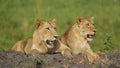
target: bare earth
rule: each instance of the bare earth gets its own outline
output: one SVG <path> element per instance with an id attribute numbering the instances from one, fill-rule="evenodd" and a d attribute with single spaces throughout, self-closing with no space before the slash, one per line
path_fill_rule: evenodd
<path id="1" fill-rule="evenodd" d="M 64 57 L 60 54 L 44 54 L 40 55 L 37 57 L 36 57 L 32 55 L 27 55 L 23 53 L 11 51 L 0 51 L 0 68 L 120 68 L 120 49 L 119 49 L 115 51 L 110 53 L 102 54 L 101 55 L 102 59 L 103 57 L 103 61 L 96 61 L 90 64 L 89 64 L 88 60 L 85 55 L 81 54 L 78 55 L 71 58 Z"/>

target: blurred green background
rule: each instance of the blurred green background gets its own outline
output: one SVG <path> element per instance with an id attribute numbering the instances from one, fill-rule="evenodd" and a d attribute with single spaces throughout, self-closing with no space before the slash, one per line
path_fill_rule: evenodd
<path id="1" fill-rule="evenodd" d="M 120 26 L 120 0 L 0 0 L 0 49 L 9 50 L 10 50 L 13 45 L 18 41 L 24 39 L 28 39 L 26 38 L 32 37 L 32 34 L 35 28 L 34 27 L 34 22 L 37 18 L 44 19 L 48 21 L 49 21 L 54 18 L 58 19 L 57 20 L 57 33 L 58 31 L 59 35 L 62 35 L 67 28 L 73 24 L 74 24 L 77 17 L 77 16 L 81 16 L 85 18 L 90 18 L 88 17 L 94 16 L 95 17 L 94 22 L 95 20 L 95 25 L 97 29 L 97 35 L 93 38 L 95 39 L 91 42 L 91 46 L 94 51 L 114 50 L 115 49 L 120 48 Z"/>

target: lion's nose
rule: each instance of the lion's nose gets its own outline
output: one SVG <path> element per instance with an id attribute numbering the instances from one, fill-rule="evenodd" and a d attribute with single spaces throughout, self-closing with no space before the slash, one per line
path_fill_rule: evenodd
<path id="1" fill-rule="evenodd" d="M 94 35 L 96 35 L 96 30 L 92 31 L 94 32 Z"/>
<path id="2" fill-rule="evenodd" d="M 96 30 L 92 31 L 95 33 L 96 33 Z"/>

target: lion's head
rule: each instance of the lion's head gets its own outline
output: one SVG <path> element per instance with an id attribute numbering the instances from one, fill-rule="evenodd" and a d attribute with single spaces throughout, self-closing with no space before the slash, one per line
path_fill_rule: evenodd
<path id="1" fill-rule="evenodd" d="M 85 19 L 81 17 L 78 17 L 77 22 L 78 28 L 79 26 L 80 33 L 83 37 L 89 41 L 91 41 L 92 40 L 94 35 L 96 34 L 96 30 L 94 26 L 94 22 L 93 21 L 94 17 L 90 17 L 89 19 Z"/>
<path id="2" fill-rule="evenodd" d="M 35 22 L 36 31 L 35 31 L 38 37 L 39 37 L 39 41 L 45 42 L 48 48 L 53 48 L 54 46 L 54 41 L 56 41 L 58 36 L 58 35 L 55 29 L 56 29 L 56 19 L 51 20 L 53 21 L 48 22 L 44 20 L 37 19 Z"/>

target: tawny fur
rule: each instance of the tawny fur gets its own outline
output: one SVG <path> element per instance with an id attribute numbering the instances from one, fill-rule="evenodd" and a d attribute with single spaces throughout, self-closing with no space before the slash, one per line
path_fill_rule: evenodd
<path id="1" fill-rule="evenodd" d="M 86 55 L 87 55 L 88 58 L 91 63 L 93 61 L 99 59 L 99 56 L 91 50 L 89 43 L 92 39 L 92 36 L 94 36 L 96 32 L 96 30 L 94 26 L 93 19 L 93 17 L 92 17 L 89 19 L 85 19 L 81 17 L 78 17 L 76 23 L 72 26 L 68 28 L 66 32 L 62 35 L 60 39 L 61 43 L 65 44 L 61 46 L 60 47 L 58 50 L 59 51 L 62 53 L 63 53 L 63 55 L 71 56 L 72 55 L 79 55 L 77 54 L 82 53 Z M 68 50 L 69 49 L 71 50 Z"/>
<path id="2" fill-rule="evenodd" d="M 27 54 L 32 54 L 36 55 L 42 53 L 46 53 L 50 51 L 55 50 L 53 52 L 59 47 L 57 46 L 52 45 L 54 44 L 54 43 L 51 45 L 52 42 L 50 42 L 50 45 L 48 44 L 49 42 L 47 44 L 46 41 L 56 41 L 58 39 L 54 38 L 58 36 L 58 35 L 55 29 L 56 27 L 56 19 L 54 19 L 49 23 L 46 21 L 37 19 L 35 22 L 35 26 L 36 28 L 33 34 L 33 37 L 26 40 L 22 40 L 17 42 L 12 48 L 12 50 L 17 51 L 23 52 Z"/>

